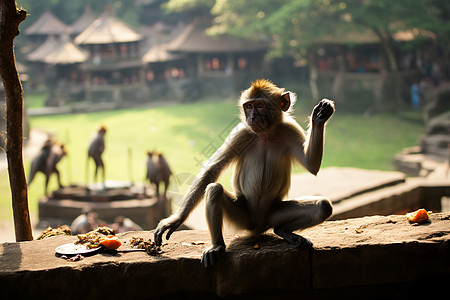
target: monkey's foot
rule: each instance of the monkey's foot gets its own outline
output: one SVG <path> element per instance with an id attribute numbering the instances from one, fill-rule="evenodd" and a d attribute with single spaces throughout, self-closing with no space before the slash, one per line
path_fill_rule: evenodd
<path id="1" fill-rule="evenodd" d="M 202 255 L 201 261 L 204 265 L 206 269 L 207 268 L 215 265 L 217 262 L 219 258 L 225 251 L 225 246 L 223 245 L 212 245 L 212 246 L 204 251 Z"/>
<path id="2" fill-rule="evenodd" d="M 290 244 L 295 246 L 296 248 L 301 249 L 308 249 L 312 247 L 312 242 L 308 239 L 299 235 L 295 234 L 291 232 L 287 232 L 280 230 L 278 230 L 274 229 L 274 233 L 278 235 L 284 239 Z"/>

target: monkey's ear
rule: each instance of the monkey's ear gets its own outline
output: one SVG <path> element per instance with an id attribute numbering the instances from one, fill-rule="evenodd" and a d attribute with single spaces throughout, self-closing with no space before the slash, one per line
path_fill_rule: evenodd
<path id="1" fill-rule="evenodd" d="M 283 92 L 281 96 L 281 100 L 280 104 L 281 106 L 281 110 L 285 112 L 289 109 L 290 105 L 291 105 L 290 94 L 289 92 Z"/>

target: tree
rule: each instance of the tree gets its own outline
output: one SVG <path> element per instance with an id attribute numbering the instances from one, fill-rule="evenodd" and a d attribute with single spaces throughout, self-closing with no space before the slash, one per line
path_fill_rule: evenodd
<path id="1" fill-rule="evenodd" d="M 22 125 L 23 107 L 23 91 L 16 67 L 14 53 L 14 39 L 19 33 L 18 25 L 26 18 L 26 11 L 16 8 L 15 0 L 0 0 L 0 50 L 0 75 L 2 79 L 6 97 L 6 105 L 7 133 L 6 150 L 11 191 L 16 241 L 24 241 L 33 239 L 30 219 L 28 207 L 27 186 L 23 165 L 22 147 L 23 139 L 23 129 Z"/>
<path id="2" fill-rule="evenodd" d="M 269 37 L 275 41 L 275 53 L 279 55 L 291 54 L 295 56 L 305 55 L 307 50 L 313 45 L 321 41 L 324 36 L 352 30 L 370 30 L 379 37 L 384 52 L 388 63 L 387 68 L 395 72 L 398 68 L 393 49 L 393 35 L 401 30 L 426 29 L 436 34 L 444 43 L 448 43 L 450 31 L 450 24 L 448 20 L 450 13 L 450 3 L 446 0 L 421 0 L 417 1 L 403 0 L 392 1 L 388 0 L 250 0 L 246 1 L 224 0 L 169 0 L 165 7 L 170 10 L 175 11 L 202 7 L 211 8 L 211 13 L 214 17 L 214 23 L 209 32 L 213 34 L 230 34 L 248 37 Z"/>
<path id="3" fill-rule="evenodd" d="M 311 93 L 316 97 L 315 92 L 317 88 L 314 83 L 317 74 L 314 62 L 317 48 L 325 36 L 331 36 L 356 31 L 371 32 L 377 36 L 380 42 L 382 52 L 384 75 L 391 72 L 392 76 L 383 76 L 384 80 L 401 80 L 396 74 L 399 69 L 395 51 L 398 46 L 393 37 L 397 32 L 404 30 L 413 30 L 420 33 L 425 29 L 434 33 L 437 37 L 446 56 L 446 66 L 448 62 L 450 27 L 448 20 L 450 13 L 450 5 L 448 0 L 420 0 L 416 1 L 404 0 L 252 0 L 245 1 L 224 0 L 169 0 L 166 8 L 180 10 L 185 8 L 202 7 L 211 7 L 211 14 L 215 17 L 212 27 L 208 30 L 210 34 L 229 34 L 253 38 L 269 38 L 275 42 L 271 52 L 271 56 L 282 56 L 289 55 L 299 59 L 307 59 L 310 63 Z M 401 85 L 399 81 L 395 86 L 395 100 L 400 101 L 401 97 Z M 383 83 L 378 88 L 383 89 Z M 380 96 L 378 100 L 385 98 Z"/>

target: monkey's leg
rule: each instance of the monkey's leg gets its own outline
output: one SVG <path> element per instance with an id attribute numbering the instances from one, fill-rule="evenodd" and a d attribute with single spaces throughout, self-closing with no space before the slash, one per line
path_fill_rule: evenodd
<path id="1" fill-rule="evenodd" d="M 36 172 L 35 170 L 31 170 L 30 173 L 28 181 L 28 186 L 30 185 L 33 180 L 35 176 Z"/>
<path id="2" fill-rule="evenodd" d="M 156 197 L 159 199 L 160 194 L 159 190 L 160 182 L 158 181 L 155 182 L 156 192 Z"/>
<path id="3" fill-rule="evenodd" d="M 147 174 L 143 181 L 143 189 L 142 193 L 145 197 L 147 195 L 146 190 L 146 189 L 147 184 L 148 176 Z"/>
<path id="4" fill-rule="evenodd" d="M 64 187 L 61 182 L 60 176 L 60 172 L 55 168 L 55 173 L 56 173 L 59 186 L 59 188 L 63 188 Z"/>
<path id="5" fill-rule="evenodd" d="M 274 228 L 274 233 L 285 239 L 290 244 L 296 245 L 298 247 L 309 247 L 313 244 L 307 239 L 292 232 L 295 231 L 305 229 L 319 224 L 323 222 L 331 216 L 332 212 L 332 206 L 330 200 L 324 197 L 307 197 L 294 200 L 280 202 L 275 205 L 274 210 L 269 216 L 269 225 Z"/>
<path id="6" fill-rule="evenodd" d="M 225 190 L 221 184 L 217 183 L 212 183 L 207 186 L 205 194 L 206 206 L 206 217 L 210 233 L 212 246 L 204 251 L 201 262 L 207 267 L 212 266 L 216 263 L 220 256 L 225 250 L 225 244 L 222 231 L 224 212 L 227 216 L 234 223 L 243 227 L 249 223 L 249 218 L 247 213 L 237 204 L 235 195 Z"/>
<path id="7" fill-rule="evenodd" d="M 93 181 L 96 183 L 97 181 L 97 177 L 99 165 L 96 163 L 95 164 L 94 177 Z"/>
<path id="8" fill-rule="evenodd" d="M 164 183 L 165 184 L 164 189 L 164 198 L 166 198 L 169 185 L 169 180 L 165 180 Z"/>
<path id="9" fill-rule="evenodd" d="M 48 185 L 50 177 L 50 174 L 44 174 L 46 175 L 45 190 L 45 194 L 47 197 L 48 193 Z"/>
<path id="10" fill-rule="evenodd" d="M 102 171 L 102 181 L 105 188 L 106 181 L 105 176 L 105 167 L 102 159 L 100 157 L 101 166 L 100 164 Z"/>

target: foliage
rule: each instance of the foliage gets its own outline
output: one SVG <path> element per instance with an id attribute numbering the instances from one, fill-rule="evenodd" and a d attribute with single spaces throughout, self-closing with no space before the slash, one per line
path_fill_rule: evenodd
<path id="1" fill-rule="evenodd" d="M 199 10 L 206 9 L 210 10 L 214 5 L 214 0 L 198 0 L 194 1 L 188 0 L 180 0 L 176 1 L 168 1 L 162 5 L 164 10 L 165 9 L 169 12 L 181 12 L 189 10 Z"/>
<path id="2" fill-rule="evenodd" d="M 326 35 L 332 35 L 340 31 L 365 29 L 372 31 L 385 43 L 385 47 L 392 47 L 392 35 L 400 30 L 424 29 L 435 33 L 448 48 L 450 3 L 446 0 L 421 0 L 417 1 L 403 0 L 302 0 L 251 0 L 247 1 L 225 0 L 216 0 L 210 11 L 215 17 L 215 22 L 209 33 L 221 34 L 226 33 L 249 37 L 259 37 L 264 36 L 275 41 L 276 49 L 275 53 L 279 55 L 292 54 L 299 56 L 304 55 L 310 46 L 320 40 Z M 179 10 L 185 7 L 192 7 L 204 2 L 204 0 L 169 0 L 167 7 L 175 7 Z M 390 67 L 395 69 L 395 65 Z"/>
<path id="3" fill-rule="evenodd" d="M 89 6 L 96 15 L 99 15 L 107 6 L 114 10 L 121 18 L 131 25 L 137 26 L 139 10 L 133 5 L 129 5 L 129 1 L 125 0 L 118 0 L 114 1 L 108 0 L 78 0 L 74 1 L 60 0 L 17 0 L 17 4 L 27 10 L 28 16 L 26 22 L 21 26 L 27 27 L 34 23 L 46 10 L 50 10 L 62 21 L 66 24 L 70 24 L 77 20 L 78 17 L 81 16 L 86 6 Z"/>

